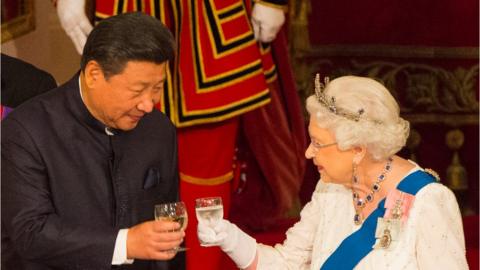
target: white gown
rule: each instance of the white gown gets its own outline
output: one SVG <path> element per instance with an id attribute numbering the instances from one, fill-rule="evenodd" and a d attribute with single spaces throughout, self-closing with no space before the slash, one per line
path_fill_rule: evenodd
<path id="1" fill-rule="evenodd" d="M 438 183 L 430 183 L 417 193 L 407 221 L 403 226 L 399 238 L 390 250 L 374 249 L 356 265 L 355 270 L 390 269 L 394 270 L 433 269 L 446 269 L 451 270 L 462 269 L 468 269 L 465 253 L 465 247 L 461 217 L 458 205 L 454 195 L 447 187 Z M 355 212 L 352 202 L 352 192 L 341 185 L 324 183 L 319 181 L 310 201 L 302 210 L 300 221 L 287 231 L 287 237 L 283 244 L 278 244 L 274 247 L 258 244 L 258 251 L 259 256 L 257 269 L 274 270 L 290 269 L 295 270 L 318 270 L 344 239 L 361 227 L 354 224 L 353 219 Z"/>

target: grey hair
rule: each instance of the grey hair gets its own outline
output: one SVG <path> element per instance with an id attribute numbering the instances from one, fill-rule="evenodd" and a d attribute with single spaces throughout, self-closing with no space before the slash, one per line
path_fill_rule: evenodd
<path id="1" fill-rule="evenodd" d="M 316 119 L 318 126 L 330 130 L 335 136 L 339 149 L 344 150 L 350 149 L 357 146 L 365 146 L 367 150 L 375 160 L 383 160 L 397 153 L 405 145 L 409 132 L 409 122 L 399 116 L 399 106 L 388 90 L 380 83 L 370 78 L 354 76 L 343 76 L 331 81 L 326 87 L 324 91 L 325 95 L 335 98 L 335 104 L 337 108 L 341 108 L 353 113 L 363 110 L 359 120 L 355 121 L 336 114 L 319 103 L 314 95 L 307 98 L 306 107 L 310 115 Z"/>

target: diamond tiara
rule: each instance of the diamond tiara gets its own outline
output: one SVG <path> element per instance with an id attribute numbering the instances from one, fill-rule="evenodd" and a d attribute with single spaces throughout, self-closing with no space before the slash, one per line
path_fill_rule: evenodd
<path id="1" fill-rule="evenodd" d="M 331 112 L 337 115 L 353 121 L 359 121 L 362 117 L 363 113 L 365 112 L 363 108 L 359 109 L 356 113 L 337 107 L 335 103 L 336 101 L 334 96 L 328 97 L 324 92 L 330 82 L 329 77 L 325 77 L 323 84 L 320 80 L 320 75 L 318 72 L 315 77 L 315 93 L 317 101 Z M 371 120 L 377 124 L 381 124 L 383 122 L 376 120 Z M 364 118 L 366 120 L 370 120 L 365 118 Z"/>

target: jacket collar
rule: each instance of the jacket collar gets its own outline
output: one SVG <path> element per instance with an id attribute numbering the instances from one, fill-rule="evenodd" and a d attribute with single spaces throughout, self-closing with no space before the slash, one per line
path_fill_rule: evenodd
<path id="1" fill-rule="evenodd" d="M 69 81 L 65 83 L 64 87 L 67 89 L 66 93 L 68 102 L 71 109 L 74 115 L 93 129 L 108 135 L 116 135 L 121 133 L 123 131 L 109 127 L 108 127 L 93 116 L 88 109 L 82 99 L 80 92 L 80 71 L 78 71 Z"/>

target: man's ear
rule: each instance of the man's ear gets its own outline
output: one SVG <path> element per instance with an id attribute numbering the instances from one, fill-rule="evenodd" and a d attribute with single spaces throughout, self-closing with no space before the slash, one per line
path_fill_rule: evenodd
<path id="1" fill-rule="evenodd" d="M 103 71 L 100 65 L 97 61 L 93 60 L 91 60 L 86 65 L 84 73 L 86 86 L 89 88 L 95 88 L 96 85 L 105 81 L 105 79 Z"/>
<path id="2" fill-rule="evenodd" d="M 366 147 L 364 146 L 356 146 L 352 149 L 354 153 L 353 163 L 358 165 L 363 159 L 365 157 L 366 153 Z"/>

